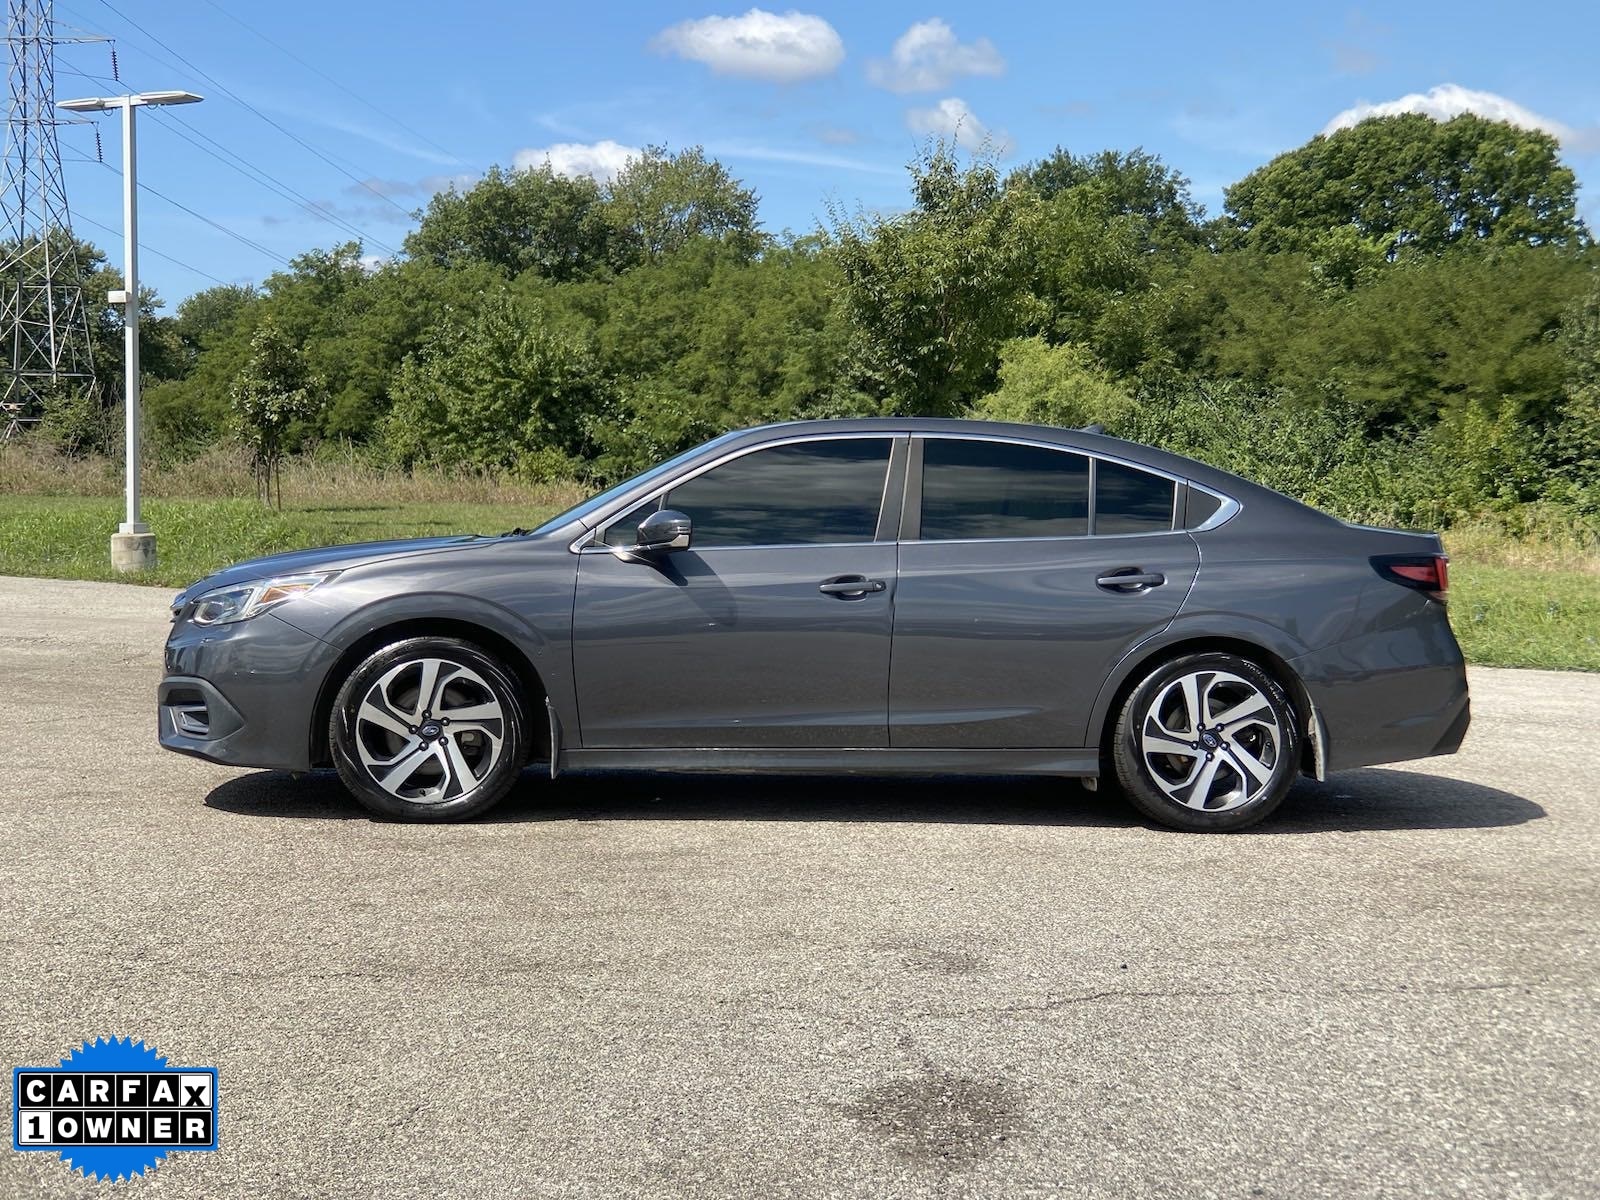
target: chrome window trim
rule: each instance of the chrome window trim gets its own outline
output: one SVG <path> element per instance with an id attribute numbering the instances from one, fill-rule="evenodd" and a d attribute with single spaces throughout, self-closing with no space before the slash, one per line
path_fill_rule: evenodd
<path id="1" fill-rule="evenodd" d="M 1170 529 L 1131 533 L 998 537 L 990 538 L 934 539 L 911 539 L 903 542 L 904 545 L 923 545 L 934 546 L 991 543 L 1021 543 L 1109 541 L 1130 538 L 1147 538 L 1188 534 L 1193 531 L 1182 529 Z"/>
<path id="2" fill-rule="evenodd" d="M 569 552 L 577 553 L 594 548 L 611 554 L 612 548 L 600 544 L 611 525 L 648 500 L 661 498 L 676 488 L 715 468 L 758 451 L 789 445 L 820 441 L 881 439 L 890 443 L 890 453 L 885 462 L 885 482 L 880 494 L 879 524 L 882 520 L 884 499 L 887 494 L 892 464 L 894 442 L 906 436 L 905 431 L 840 431 L 798 434 L 734 449 L 675 478 L 664 486 L 633 500 L 624 500 L 619 508 L 601 518 L 599 522 L 569 545 Z M 734 547 L 708 547 L 708 549 L 769 549 L 790 546 L 831 546 L 889 544 L 876 541 L 876 523 L 874 536 L 862 541 L 831 543 L 783 543 Z"/>
<path id="3" fill-rule="evenodd" d="M 869 540 L 863 541 L 816 543 L 778 543 L 732 546 L 711 546 L 703 548 L 705 552 L 725 552 L 788 549 L 832 549 L 870 547 L 894 547 L 898 542 Z M 575 552 L 581 555 L 597 553 L 614 554 L 614 548 L 603 545 L 584 545 Z M 698 549 L 691 547 L 698 554 Z"/>
<path id="4" fill-rule="evenodd" d="M 1189 527 L 1186 531 L 1192 533 L 1210 531 L 1222 525 L 1242 511 L 1243 505 L 1235 499 L 1211 488 L 1189 481 L 1190 490 L 1198 490 L 1220 501 L 1219 508 L 1201 524 Z"/>

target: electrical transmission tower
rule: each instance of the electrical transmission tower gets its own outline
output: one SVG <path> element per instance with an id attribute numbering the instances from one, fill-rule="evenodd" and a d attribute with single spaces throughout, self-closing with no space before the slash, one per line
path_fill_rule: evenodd
<path id="1" fill-rule="evenodd" d="M 0 348 L 5 372 L 0 400 L 0 441 L 40 418 L 46 400 L 67 390 L 89 389 L 95 379 L 77 243 L 72 233 L 57 133 L 60 124 L 55 107 L 55 46 L 92 39 L 56 36 L 52 0 L 6 0 L 9 93 L 0 212 Z"/>

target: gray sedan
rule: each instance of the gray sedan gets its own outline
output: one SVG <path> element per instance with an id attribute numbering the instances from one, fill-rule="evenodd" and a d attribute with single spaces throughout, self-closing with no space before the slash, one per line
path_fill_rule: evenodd
<path id="1" fill-rule="evenodd" d="M 1352 526 L 1237 477 L 1162 451 L 1083 431 L 949 420 L 872 418 L 776 425 L 724 435 L 588 500 L 530 532 L 389 542 L 303 551 L 242 563 L 197 583 L 176 597 L 158 704 L 159 739 L 166 748 L 228 764 L 303 771 L 331 763 L 360 802 L 384 816 L 427 821 L 470 818 L 502 799 L 530 764 L 547 773 L 598 770 L 1041 775 L 1116 783 L 1146 817 L 1186 831 L 1237 830 L 1270 814 L 1297 776 L 1455 751 L 1470 722 L 1464 664 L 1445 612 L 1446 562 L 1436 535 Z"/>

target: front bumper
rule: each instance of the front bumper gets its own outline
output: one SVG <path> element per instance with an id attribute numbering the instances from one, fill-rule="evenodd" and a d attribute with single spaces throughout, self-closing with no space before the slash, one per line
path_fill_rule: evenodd
<path id="1" fill-rule="evenodd" d="M 233 766 L 304 770 L 311 766 L 312 724 L 321 685 L 337 658 L 336 649 L 268 613 L 227 626 L 201 627 L 180 619 L 169 636 L 165 656 L 165 673 L 157 692 L 157 729 L 159 743 L 168 750 Z"/>

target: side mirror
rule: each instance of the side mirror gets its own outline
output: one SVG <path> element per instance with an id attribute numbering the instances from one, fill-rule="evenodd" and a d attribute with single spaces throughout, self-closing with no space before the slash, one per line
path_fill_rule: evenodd
<path id="1" fill-rule="evenodd" d="M 644 554 L 664 554 L 690 548 L 692 539 L 692 522 L 688 516 L 678 511 L 664 509 L 651 514 L 637 526 L 635 551 Z"/>

